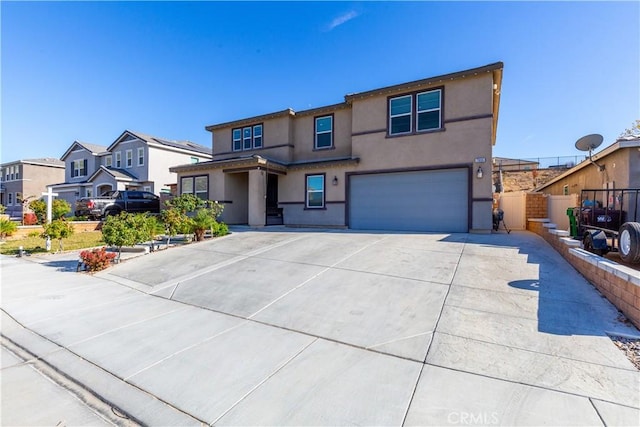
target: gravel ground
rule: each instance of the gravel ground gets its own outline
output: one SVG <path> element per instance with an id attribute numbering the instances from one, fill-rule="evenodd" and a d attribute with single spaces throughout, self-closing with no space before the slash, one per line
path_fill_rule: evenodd
<path id="1" fill-rule="evenodd" d="M 640 370 L 640 339 L 633 339 L 615 336 L 611 336 L 611 338 L 617 347 L 621 349 L 638 370 Z"/>

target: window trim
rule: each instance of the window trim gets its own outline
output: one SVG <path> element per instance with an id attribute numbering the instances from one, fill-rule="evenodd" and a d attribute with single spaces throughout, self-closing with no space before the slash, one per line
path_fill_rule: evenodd
<path id="1" fill-rule="evenodd" d="M 200 199 L 205 200 L 209 200 L 209 193 L 210 187 L 209 174 L 202 174 L 200 175 L 192 175 L 184 176 L 180 177 L 179 187 L 179 195 L 188 194 L 192 194 L 198 197 L 198 193 L 196 190 L 196 178 L 206 177 L 207 186 L 206 191 L 206 197 Z M 183 192 L 183 181 L 186 179 L 190 179 L 192 184 L 192 192 L 188 193 Z"/>
<path id="2" fill-rule="evenodd" d="M 405 94 L 388 98 L 388 135 L 393 136 L 404 135 L 413 133 L 413 116 L 414 94 Z M 409 113 L 405 113 L 393 115 L 391 113 L 391 105 L 392 101 L 398 99 L 407 97 L 411 100 Z M 392 122 L 393 118 L 403 117 L 408 115 L 410 119 L 409 126 L 409 131 L 403 132 L 391 133 L 392 126 Z"/>
<path id="3" fill-rule="evenodd" d="M 113 166 L 113 159 L 111 155 L 107 155 L 109 156 L 105 156 L 105 167 L 110 168 Z"/>
<path id="4" fill-rule="evenodd" d="M 145 155 L 144 151 L 144 147 L 138 147 L 137 150 L 137 166 L 144 166 L 145 162 L 144 161 L 144 155 Z"/>
<path id="5" fill-rule="evenodd" d="M 78 177 L 82 177 L 87 176 L 87 167 L 86 163 L 89 163 L 84 159 L 81 159 L 77 160 L 73 160 L 71 163 L 71 177 L 73 178 Z"/>
<path id="6" fill-rule="evenodd" d="M 122 163 L 122 158 L 121 151 L 117 151 L 116 153 L 115 151 L 115 168 L 120 169 L 121 169 Z"/>
<path id="7" fill-rule="evenodd" d="M 133 149 L 127 149 L 125 152 L 125 168 L 128 169 L 133 167 Z"/>
<path id="8" fill-rule="evenodd" d="M 335 126 L 335 122 L 334 113 L 323 115 L 314 117 L 314 150 L 323 150 L 330 149 L 334 148 Z M 327 118 L 331 118 L 331 131 L 326 131 L 318 132 L 318 120 Z M 325 146 L 321 147 L 318 146 L 318 134 L 324 134 L 329 133 L 331 138 L 329 146 Z"/>
<path id="9" fill-rule="evenodd" d="M 310 210 L 322 209 L 326 209 L 326 173 L 316 173 L 312 174 L 305 174 L 305 210 L 309 209 Z M 318 176 L 322 177 L 322 206 L 309 206 L 309 178 L 316 177 L 320 177 Z M 319 192 L 318 190 L 313 192 Z"/>
<path id="10" fill-rule="evenodd" d="M 231 150 L 234 152 L 254 150 L 264 148 L 264 123 L 261 122 L 247 125 L 231 129 Z M 261 128 L 260 136 L 256 137 L 256 128 Z M 260 137 L 260 145 L 256 146 L 256 139 Z M 245 130 L 249 130 L 249 135 L 245 137 Z M 235 135 L 237 131 L 238 135 Z"/>
<path id="11" fill-rule="evenodd" d="M 15 180 L 20 180 L 20 165 L 15 165 Z"/>
<path id="12" fill-rule="evenodd" d="M 386 137 L 396 137 L 429 133 L 443 131 L 445 130 L 444 125 L 445 98 L 444 94 L 445 90 L 444 86 L 438 86 L 429 89 L 394 95 L 387 97 L 387 122 Z M 418 95 L 429 93 L 439 91 L 440 98 L 439 117 L 439 127 L 421 130 L 418 130 Z M 410 126 L 410 130 L 406 132 L 391 133 L 391 118 L 391 101 L 395 99 L 401 98 L 411 96 Z M 422 112 L 435 111 L 435 109 L 422 111 Z M 399 117 L 402 115 L 396 115 L 393 117 Z"/>
<path id="13" fill-rule="evenodd" d="M 415 104 L 416 108 L 415 117 L 416 115 L 415 132 L 420 133 L 432 131 L 437 130 L 442 128 L 442 89 L 438 88 L 434 88 L 427 91 L 419 92 L 415 94 Z M 418 96 L 425 94 L 432 93 L 437 91 L 439 94 L 439 107 L 436 109 L 431 109 L 420 111 L 418 105 Z M 424 129 L 420 130 L 418 129 L 419 123 L 419 114 L 426 112 L 431 112 L 434 111 L 438 111 L 439 126 L 435 128 Z"/>
<path id="14" fill-rule="evenodd" d="M 12 192 L 8 192 L 7 195 L 7 206 L 13 206 L 14 194 Z"/>
<path id="15" fill-rule="evenodd" d="M 243 143 L 242 136 L 242 128 L 234 128 L 236 129 L 232 129 L 232 151 L 242 151 L 242 141 Z M 236 130 L 238 133 L 238 138 L 236 138 L 236 134 L 235 136 Z M 238 147 L 236 149 L 236 142 L 238 143 Z"/>

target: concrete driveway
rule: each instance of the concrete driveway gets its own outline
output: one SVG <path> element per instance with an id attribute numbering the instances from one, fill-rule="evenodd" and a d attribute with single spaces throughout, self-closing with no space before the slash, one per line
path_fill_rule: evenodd
<path id="1" fill-rule="evenodd" d="M 287 425 L 543 425 L 635 425 L 640 418 L 640 374 L 606 334 L 640 336 L 636 329 L 621 322 L 617 310 L 541 239 L 527 232 L 506 235 L 362 233 L 271 228 L 264 231 L 238 230 L 230 236 L 148 255 L 129 261 L 94 276 L 66 272 L 24 260 L 2 258 L 2 335 L 29 350 L 145 424 Z M 26 262 L 30 273 L 22 275 Z"/>

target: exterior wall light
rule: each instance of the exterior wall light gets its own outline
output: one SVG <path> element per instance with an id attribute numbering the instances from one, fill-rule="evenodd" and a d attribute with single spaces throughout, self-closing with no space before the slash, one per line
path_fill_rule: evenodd
<path id="1" fill-rule="evenodd" d="M 479 166 L 476 172 L 476 176 L 479 180 L 480 179 L 483 177 L 483 169 Z"/>
<path id="2" fill-rule="evenodd" d="M 332 179 L 332 183 L 335 187 L 338 184 L 338 180 L 337 176 L 334 176 L 333 181 Z"/>

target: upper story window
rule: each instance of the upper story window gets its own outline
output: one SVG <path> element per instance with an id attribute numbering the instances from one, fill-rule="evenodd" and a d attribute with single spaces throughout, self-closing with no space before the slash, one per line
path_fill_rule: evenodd
<path id="1" fill-rule="evenodd" d="M 131 168 L 133 165 L 133 150 L 129 149 L 130 150 L 126 150 L 126 168 Z"/>
<path id="2" fill-rule="evenodd" d="M 82 159 L 84 160 L 76 160 L 71 162 L 71 177 L 87 176 L 87 159 Z"/>
<path id="3" fill-rule="evenodd" d="M 16 179 L 15 176 L 15 171 L 16 167 L 15 166 L 11 166 L 11 172 L 10 176 L 11 180 L 15 180 Z"/>
<path id="4" fill-rule="evenodd" d="M 113 160 L 111 155 L 105 157 L 105 167 L 109 167 L 108 168 L 112 167 L 112 160 Z"/>
<path id="5" fill-rule="evenodd" d="M 306 175 L 306 208 L 324 208 L 325 204 L 325 177 L 324 173 L 319 175 Z"/>
<path id="6" fill-rule="evenodd" d="M 191 164 L 195 164 L 199 163 L 199 158 L 197 157 L 193 157 L 193 155 L 190 159 Z"/>
<path id="7" fill-rule="evenodd" d="M 262 148 L 263 144 L 263 124 L 259 124 L 240 128 L 232 129 L 232 147 L 233 151 L 249 150 L 254 149 Z"/>
<path id="8" fill-rule="evenodd" d="M 117 168 L 121 168 L 122 164 L 121 157 L 121 152 L 119 151 L 115 153 L 115 167 Z"/>
<path id="9" fill-rule="evenodd" d="M 20 179 L 20 165 L 16 165 L 15 168 L 15 179 L 18 180 Z"/>
<path id="10" fill-rule="evenodd" d="M 142 147 L 138 147 L 137 152 L 137 165 L 140 166 L 144 166 L 144 148 Z"/>
<path id="11" fill-rule="evenodd" d="M 399 135 L 427 131 L 442 128 L 442 88 L 433 90 L 389 98 L 389 114 L 388 135 Z"/>
<path id="12" fill-rule="evenodd" d="M 315 120 L 315 149 L 331 148 L 333 145 L 333 117 L 331 114 L 330 116 L 316 117 Z"/>
<path id="13" fill-rule="evenodd" d="M 5 170 L 5 181 L 9 181 L 10 179 L 10 169 L 8 166 Z"/>

